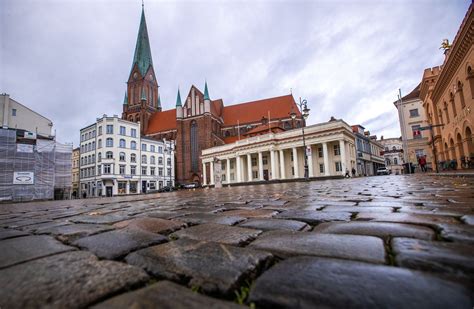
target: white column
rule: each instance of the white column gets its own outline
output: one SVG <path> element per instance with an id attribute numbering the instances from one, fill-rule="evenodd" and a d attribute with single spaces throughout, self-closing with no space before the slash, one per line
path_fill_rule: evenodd
<path id="1" fill-rule="evenodd" d="M 127 195 L 130 194 L 130 183 L 128 180 L 126 183 L 126 193 Z M 96 189 L 98 192 L 98 187 Z"/>
<path id="2" fill-rule="evenodd" d="M 323 144 L 323 150 L 324 168 L 324 175 L 326 176 L 330 176 L 329 160 L 328 153 L 328 149 L 327 144 L 325 141 Z"/>
<path id="3" fill-rule="evenodd" d="M 278 178 L 276 174 L 276 167 L 275 156 L 275 152 L 274 150 L 270 150 L 270 160 L 271 174 L 271 179 L 273 180 Z"/>
<path id="4" fill-rule="evenodd" d="M 313 149 L 311 148 L 311 152 L 310 153 L 307 157 L 308 165 L 308 171 L 309 169 L 308 176 L 310 177 L 314 177 L 313 164 L 312 155 L 313 151 L 312 151 Z M 312 145 L 308 145 L 307 147 L 311 147 L 311 146 Z M 306 152 L 306 149 L 305 150 Z"/>
<path id="5" fill-rule="evenodd" d="M 229 158 L 228 157 L 226 164 L 226 180 L 227 184 L 230 184 L 231 181 L 230 176 L 230 163 L 231 159 Z"/>
<path id="6" fill-rule="evenodd" d="M 264 180 L 263 171 L 263 156 L 262 152 L 259 152 L 258 155 L 258 162 L 259 176 L 259 180 L 263 181 Z"/>
<path id="7" fill-rule="evenodd" d="M 344 140 L 340 140 L 339 142 L 340 148 L 340 152 L 341 164 L 342 174 L 345 175 L 346 169 L 346 159 L 345 146 L 345 142 Z"/>
<path id="8" fill-rule="evenodd" d="M 241 159 L 239 155 L 237 155 L 236 158 L 236 171 L 237 181 L 238 183 L 242 182 L 241 167 Z"/>
<path id="9" fill-rule="evenodd" d="M 292 147 L 293 156 L 293 160 L 294 174 L 294 178 L 299 178 L 298 160 L 297 152 L 297 148 L 295 146 L 293 149 Z"/>
<path id="10" fill-rule="evenodd" d="M 279 150 L 279 154 L 280 168 L 280 178 L 282 179 L 286 179 L 285 171 L 284 154 L 284 150 Z"/>
<path id="11" fill-rule="evenodd" d="M 210 185 L 214 185 L 214 163 L 212 160 L 210 163 Z"/>
<path id="12" fill-rule="evenodd" d="M 249 182 L 252 181 L 252 169 L 251 154 L 247 154 L 247 169 L 248 177 L 247 181 Z"/>
<path id="13" fill-rule="evenodd" d="M 202 163 L 203 173 L 203 184 L 204 186 L 207 185 L 207 178 L 206 163 L 204 162 Z"/>

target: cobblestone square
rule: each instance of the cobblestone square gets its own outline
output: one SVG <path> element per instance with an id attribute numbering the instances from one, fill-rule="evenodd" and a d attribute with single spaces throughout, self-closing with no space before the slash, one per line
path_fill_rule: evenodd
<path id="1" fill-rule="evenodd" d="M 406 176 L 385 176 L 245 186 L 216 189 L 200 189 L 167 193 L 96 199 L 0 204 L 0 308 L 46 307 L 69 308 L 96 306 L 102 308 L 159 307 L 161 303 L 168 308 L 232 308 L 240 305 L 261 308 L 371 307 L 470 308 L 474 305 L 474 177 L 444 177 L 417 174 Z"/>

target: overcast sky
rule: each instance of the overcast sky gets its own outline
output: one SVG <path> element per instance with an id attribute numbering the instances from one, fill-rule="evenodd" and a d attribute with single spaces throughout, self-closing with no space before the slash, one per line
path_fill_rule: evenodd
<path id="1" fill-rule="evenodd" d="M 164 109 L 174 108 L 178 84 L 185 96 L 193 83 L 202 90 L 207 78 L 211 99 L 222 98 L 226 105 L 288 94 L 291 88 L 296 101 L 300 96 L 308 100 L 311 111 L 309 124 L 327 121 L 332 116 L 343 119 L 350 124 L 361 124 L 373 134 L 395 137 L 400 135 L 397 111 L 393 105 L 400 87 L 404 96 L 421 81 L 423 69 L 441 64 L 444 57 L 439 48 L 442 39 L 447 38 L 452 42 L 471 1 L 446 0 L 440 1 L 275 1 L 167 1 L 145 0 L 145 11 L 154 65 Z M 121 115 L 125 84 L 131 67 L 141 13 L 141 0 L 0 0 L 0 91 L 52 120 L 59 141 L 78 143 L 80 129 L 92 123 L 102 114 Z"/>

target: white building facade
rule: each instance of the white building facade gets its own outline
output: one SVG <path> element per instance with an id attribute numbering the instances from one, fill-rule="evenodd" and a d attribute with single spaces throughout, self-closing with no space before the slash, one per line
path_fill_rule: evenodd
<path id="1" fill-rule="evenodd" d="M 174 178 L 174 152 L 175 146 L 173 141 L 158 141 L 140 136 L 140 124 L 123 120 L 117 116 L 109 117 L 105 115 L 93 124 L 80 130 L 81 136 L 80 149 L 81 153 L 80 162 L 81 197 L 102 196 L 110 196 L 145 193 L 149 191 L 175 185 Z"/>
<path id="2" fill-rule="evenodd" d="M 226 184 L 260 181 L 293 179 L 304 178 L 305 152 L 303 145 L 302 128 L 278 133 L 271 133 L 247 138 L 233 143 L 202 150 L 203 172 L 203 185 L 214 185 L 216 182 Z M 328 122 L 309 126 L 304 128 L 308 170 L 308 177 L 319 177 L 345 175 L 346 171 L 350 171 L 355 165 L 356 160 L 355 153 L 355 139 L 350 126 L 342 120 L 334 120 Z"/>
<path id="3" fill-rule="evenodd" d="M 404 165 L 403 150 L 403 145 L 402 138 L 392 138 L 384 139 L 383 136 L 379 142 L 384 148 L 383 153 L 386 167 L 391 173 L 396 175 L 403 174 L 404 170 L 403 163 Z"/>

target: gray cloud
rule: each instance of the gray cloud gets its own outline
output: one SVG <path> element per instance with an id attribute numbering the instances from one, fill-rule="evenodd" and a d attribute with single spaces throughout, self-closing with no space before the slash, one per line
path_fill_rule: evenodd
<path id="1" fill-rule="evenodd" d="M 351 124 L 363 123 L 374 135 L 400 136 L 397 112 L 393 104 L 399 87 L 405 95 L 419 83 L 424 68 L 441 64 L 444 57 L 438 48 L 442 38 L 453 39 L 469 5 L 469 1 L 199 1 L 156 1 L 146 0 L 145 8 L 154 64 L 164 108 L 173 108 L 178 84 L 185 93 L 192 83 L 201 88 L 207 78 L 212 98 L 223 98 L 226 105 L 289 93 L 291 88 L 296 99 L 301 96 L 307 99 L 312 110 L 309 123 L 327 121 L 332 115 Z M 140 1 L 110 0 L 97 1 L 61 0 L 2 0 L 0 4 L 0 92 L 7 92 L 15 99 L 52 119 L 59 139 L 78 143 L 79 129 L 91 123 L 102 114 L 119 114 L 133 55 L 141 10 Z"/>

